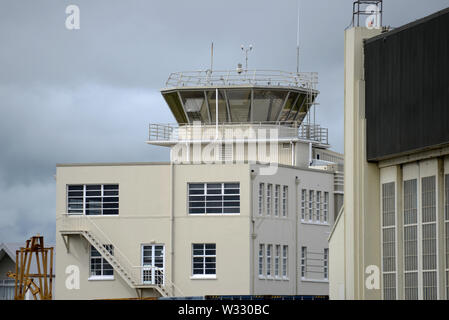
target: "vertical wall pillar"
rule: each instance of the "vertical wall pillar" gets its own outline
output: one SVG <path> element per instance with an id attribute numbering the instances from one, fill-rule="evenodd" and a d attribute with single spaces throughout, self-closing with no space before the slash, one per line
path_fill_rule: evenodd
<path id="1" fill-rule="evenodd" d="M 365 102 L 363 40 L 380 34 L 380 30 L 371 30 L 364 28 L 356 27 L 345 31 L 345 85 L 344 120 L 345 131 L 344 135 L 345 147 L 344 196 L 345 223 L 344 227 L 345 259 L 345 299 L 377 299 L 381 297 L 380 290 L 367 290 L 365 284 L 365 268 L 370 265 L 375 265 L 380 268 L 380 221 L 379 170 L 376 164 L 366 162 L 366 122 L 364 108 Z M 370 252 L 369 256 L 365 254 L 366 250 Z M 372 241 L 364 241 L 368 238 Z"/>

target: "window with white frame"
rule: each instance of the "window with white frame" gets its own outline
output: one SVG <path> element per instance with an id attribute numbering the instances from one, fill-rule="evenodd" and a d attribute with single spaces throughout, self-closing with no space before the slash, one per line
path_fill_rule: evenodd
<path id="1" fill-rule="evenodd" d="M 307 190 L 303 189 L 301 191 L 301 220 L 304 221 L 306 217 L 306 200 Z"/>
<path id="2" fill-rule="evenodd" d="M 216 243 L 202 243 L 200 244 L 192 244 L 192 249 L 193 253 L 192 257 L 193 263 L 192 270 L 193 276 L 204 277 L 212 277 L 216 275 Z"/>
<path id="3" fill-rule="evenodd" d="M 101 254 L 94 246 L 90 246 L 90 279 L 109 279 L 113 278 L 113 268 Z M 110 244 L 103 244 L 104 248 L 109 252 L 109 254 L 113 255 L 113 246 Z"/>
<path id="4" fill-rule="evenodd" d="M 115 215 L 119 214 L 119 188 L 118 184 L 99 184 L 95 185 L 67 185 L 67 214 L 100 215 Z"/>
<path id="5" fill-rule="evenodd" d="M 422 186 L 422 214 L 421 218 L 422 228 L 422 268 L 423 272 L 422 276 L 423 296 L 423 300 L 435 300 L 438 298 L 437 249 L 437 235 L 436 194 L 436 176 L 423 177 L 421 182 Z"/>
<path id="6" fill-rule="evenodd" d="M 317 222 L 323 222 L 322 218 L 323 218 L 321 214 L 321 191 L 317 191 L 316 194 L 316 218 Z"/>
<path id="7" fill-rule="evenodd" d="M 240 183 L 188 183 L 189 205 L 189 214 L 195 215 L 196 214 L 240 214 Z"/>
<path id="8" fill-rule="evenodd" d="M 383 290 L 383 296 L 385 300 L 396 300 L 396 235 L 395 202 L 395 183 L 393 182 L 382 184 L 382 260 L 382 268 Z"/>
<path id="9" fill-rule="evenodd" d="M 264 277 L 265 273 L 264 267 L 265 257 L 264 259 L 265 249 L 265 245 L 263 244 L 259 244 L 259 275 L 260 277 Z"/>
<path id="10" fill-rule="evenodd" d="M 266 213 L 267 215 L 271 215 L 272 207 L 272 184 L 267 184 L 266 202 Z"/>
<path id="11" fill-rule="evenodd" d="M 419 297 L 418 288 L 418 217 L 417 194 L 417 179 L 404 181 L 403 202 L 403 233 L 404 277 L 404 296 L 405 300 L 417 300 Z"/>
<path id="12" fill-rule="evenodd" d="M 326 281 L 328 278 L 328 249 L 326 248 L 324 249 L 323 260 L 323 276 Z"/>
<path id="13" fill-rule="evenodd" d="M 267 277 L 272 277 L 272 245 L 270 244 L 267 245 L 266 260 L 266 273 Z"/>
<path id="14" fill-rule="evenodd" d="M 259 214 L 260 216 L 263 215 L 264 207 L 264 183 L 260 183 L 259 185 L 259 189 L 258 206 Z"/>
<path id="15" fill-rule="evenodd" d="M 282 274 L 283 278 L 287 278 L 288 276 L 288 247 L 287 245 L 283 245 L 282 248 Z"/>
<path id="16" fill-rule="evenodd" d="M 301 258 L 300 262 L 301 274 L 301 278 L 306 278 L 307 272 L 307 247 L 303 246 L 302 248 L 301 246 Z"/>
<path id="17" fill-rule="evenodd" d="M 276 245 L 275 248 L 275 253 L 274 268 L 275 266 L 274 274 L 276 278 L 279 278 L 280 276 L 280 261 L 281 247 L 280 245 Z"/>
<path id="18" fill-rule="evenodd" d="M 274 216 L 279 216 L 279 210 L 280 192 L 280 185 L 275 185 L 274 200 Z"/>
<path id="19" fill-rule="evenodd" d="M 326 223 L 328 222 L 328 218 L 329 204 L 329 194 L 328 192 L 324 192 L 324 196 L 323 211 L 323 222 Z"/>
<path id="20" fill-rule="evenodd" d="M 309 221 L 313 221 L 314 219 L 314 211 L 313 207 L 314 201 L 314 192 L 313 190 L 309 190 L 309 217 Z"/>
<path id="21" fill-rule="evenodd" d="M 282 215 L 283 217 L 287 217 L 288 211 L 288 186 L 283 186 L 282 201 Z"/>

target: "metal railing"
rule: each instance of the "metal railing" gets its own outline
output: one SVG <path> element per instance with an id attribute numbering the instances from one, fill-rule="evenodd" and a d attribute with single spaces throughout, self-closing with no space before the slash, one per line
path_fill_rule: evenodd
<path id="1" fill-rule="evenodd" d="M 171 296 L 183 296 L 182 291 L 166 277 L 166 272 L 162 272 L 162 269 L 152 266 L 143 266 L 132 263 L 125 253 L 124 254 L 109 236 L 97 225 L 91 217 L 84 215 L 78 215 L 63 213 L 59 219 L 61 218 L 59 232 L 78 232 L 83 234 L 89 242 L 93 241 L 95 244 L 106 245 L 112 245 L 114 254 L 110 254 L 106 249 L 95 248 L 111 262 L 113 267 L 123 276 L 125 281 L 133 287 L 137 287 L 149 285 L 155 285 L 165 294 Z"/>
<path id="2" fill-rule="evenodd" d="M 209 70 L 189 71 L 171 73 L 166 83 L 166 88 L 175 87 L 192 87 L 213 86 L 252 85 L 277 86 L 310 89 L 314 89 L 318 79 L 318 72 L 307 72 L 300 73 L 288 72 L 277 70 L 249 70 L 237 69 L 235 70 L 221 70 L 213 71 Z"/>
<path id="3" fill-rule="evenodd" d="M 253 122 L 249 123 L 222 123 L 217 126 L 214 124 L 149 124 L 149 142 L 168 142 L 175 143 L 179 142 L 198 141 L 224 140 L 231 137 L 234 139 L 260 139 L 259 129 L 263 129 L 266 134 L 265 138 L 269 139 L 271 134 L 270 130 L 274 129 L 277 133 L 276 139 L 298 139 L 316 142 L 322 144 L 328 145 L 328 129 L 317 125 L 302 124 L 296 127 L 293 123 L 283 122 Z"/>

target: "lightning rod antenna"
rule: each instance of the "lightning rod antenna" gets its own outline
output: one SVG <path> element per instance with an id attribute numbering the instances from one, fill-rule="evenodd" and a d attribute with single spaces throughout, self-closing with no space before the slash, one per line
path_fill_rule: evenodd
<path id="1" fill-rule="evenodd" d="M 300 38 L 300 0 L 298 0 L 297 3 L 297 41 L 296 53 L 297 57 L 297 66 L 296 71 L 298 75 L 299 72 L 299 68 L 300 50 L 299 44 Z"/>

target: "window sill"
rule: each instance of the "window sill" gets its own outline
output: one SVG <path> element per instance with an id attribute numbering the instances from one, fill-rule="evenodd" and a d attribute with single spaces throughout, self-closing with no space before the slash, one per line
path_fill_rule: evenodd
<path id="1" fill-rule="evenodd" d="M 323 226 L 329 226 L 331 225 L 327 222 L 317 222 L 301 220 L 301 223 L 304 224 L 308 225 Z"/>
<path id="2" fill-rule="evenodd" d="M 322 283 L 329 283 L 328 279 L 315 279 L 301 278 L 301 281 L 304 282 Z"/>
<path id="3" fill-rule="evenodd" d="M 191 280 L 216 280 L 217 278 L 217 276 L 215 275 L 195 275 L 190 277 Z"/>
<path id="4" fill-rule="evenodd" d="M 110 281 L 115 280 L 114 277 L 115 276 L 90 276 L 88 279 L 88 281 Z"/>

